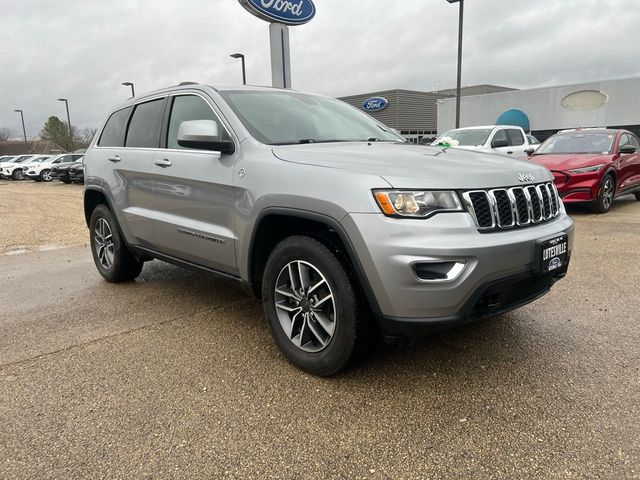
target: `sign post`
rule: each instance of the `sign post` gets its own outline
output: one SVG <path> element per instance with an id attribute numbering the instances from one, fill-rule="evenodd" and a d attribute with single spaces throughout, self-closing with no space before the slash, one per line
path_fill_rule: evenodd
<path id="1" fill-rule="evenodd" d="M 269 29 L 272 79 L 272 86 L 279 88 L 291 88 L 291 76 L 289 34 L 288 26 L 302 25 L 310 21 L 315 15 L 316 9 L 312 0 L 239 0 L 240 4 L 248 11 L 255 16 L 270 23 Z"/>
<path id="2" fill-rule="evenodd" d="M 289 45 L 289 30 L 287 25 L 273 22 L 269 25 L 270 41 L 271 64 L 272 82 L 272 87 L 283 88 L 291 88 L 290 50 Z"/>

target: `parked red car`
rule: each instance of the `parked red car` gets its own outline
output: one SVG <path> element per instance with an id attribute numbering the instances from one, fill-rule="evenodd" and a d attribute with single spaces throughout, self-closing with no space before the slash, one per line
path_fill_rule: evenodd
<path id="1" fill-rule="evenodd" d="M 565 203 L 590 203 L 595 212 L 604 213 L 610 209 L 613 199 L 621 195 L 635 193 L 636 199 L 640 201 L 640 141 L 634 134 L 626 130 L 608 129 L 577 129 L 562 131 L 546 140 L 528 159 L 548 168 L 554 174 L 554 182 L 560 195 Z"/>

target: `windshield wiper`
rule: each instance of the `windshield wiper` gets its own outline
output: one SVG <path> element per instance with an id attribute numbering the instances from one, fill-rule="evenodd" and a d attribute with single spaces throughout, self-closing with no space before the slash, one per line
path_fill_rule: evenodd
<path id="1" fill-rule="evenodd" d="M 302 139 L 297 142 L 297 143 L 302 144 L 312 143 L 316 143 L 316 140 L 315 140 L 311 138 L 305 138 L 307 139 Z"/>

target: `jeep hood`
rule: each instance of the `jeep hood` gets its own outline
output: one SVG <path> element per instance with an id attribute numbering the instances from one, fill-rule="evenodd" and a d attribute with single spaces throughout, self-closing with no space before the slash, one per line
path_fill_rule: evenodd
<path id="1" fill-rule="evenodd" d="M 547 169 L 533 163 L 493 154 L 452 148 L 446 148 L 397 143 L 375 142 L 348 142 L 336 143 L 277 146 L 273 148 L 273 155 L 284 161 L 380 176 L 395 188 L 428 188 L 461 189 L 488 188 L 519 185 L 519 174 L 532 174 L 536 182 L 549 181 L 553 178 Z"/>

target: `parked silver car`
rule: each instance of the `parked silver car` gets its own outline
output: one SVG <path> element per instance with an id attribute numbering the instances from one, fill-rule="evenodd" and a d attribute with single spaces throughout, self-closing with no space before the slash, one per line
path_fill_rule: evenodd
<path id="1" fill-rule="evenodd" d="M 437 327 L 458 325 L 512 310 L 545 294 L 568 270 L 574 222 L 567 216 L 547 169 L 530 163 L 485 153 L 409 144 L 383 124 L 339 100 L 294 91 L 252 87 L 214 87 L 192 84 L 170 88 L 129 100 L 112 111 L 85 155 L 85 214 L 96 268 L 107 281 L 120 282 L 137 278 L 145 261 L 153 258 L 217 274 L 240 283 L 261 299 L 275 341 L 290 361 L 313 374 L 329 375 L 341 370 L 376 329 L 389 338 L 414 335 Z"/>

